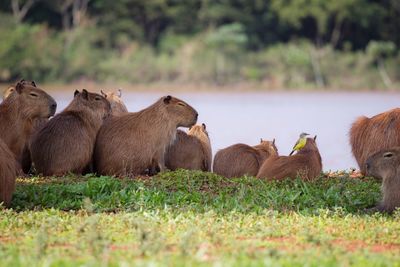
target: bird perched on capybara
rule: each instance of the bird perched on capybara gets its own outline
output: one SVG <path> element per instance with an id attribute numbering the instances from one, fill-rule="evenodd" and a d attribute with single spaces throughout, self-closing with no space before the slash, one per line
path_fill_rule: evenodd
<path id="1" fill-rule="evenodd" d="M 396 108 L 369 118 L 364 116 L 357 119 L 353 124 L 350 130 L 350 142 L 353 154 L 360 168 L 362 174 L 366 174 L 365 164 L 367 159 L 375 153 L 385 149 L 388 149 L 396 146 L 400 146 L 400 108 Z"/>
<path id="2" fill-rule="evenodd" d="M 7 208 L 10 204 L 15 187 L 15 182 L 16 178 L 19 173 L 19 166 L 13 154 L 5 143 L 0 139 L 0 200 Z"/>
<path id="3" fill-rule="evenodd" d="M 89 165 L 91 167 L 93 151 L 97 133 L 103 122 L 111 112 L 110 104 L 104 97 L 99 94 L 89 92 L 83 88 L 82 92 L 75 91 L 73 100 L 62 112 L 58 114 L 52 119 L 34 135 L 30 144 L 32 160 L 38 173 L 48 176 L 49 175 L 61 176 L 70 173 L 80 174 L 89 170 Z"/>
<path id="4" fill-rule="evenodd" d="M 206 125 L 204 123 L 201 125 L 195 125 L 191 127 L 187 133 L 180 130 L 177 131 L 176 138 L 173 144 L 167 148 L 167 151 L 165 155 L 165 164 L 167 168 L 171 170 L 182 169 L 194 170 L 211 171 L 212 152 L 210 140 L 206 129 Z"/>
<path id="5" fill-rule="evenodd" d="M 55 100 L 43 90 L 37 87 L 35 83 L 22 80 L 14 86 L 15 91 L 6 97 L 4 101 L 0 105 L 0 137 L 14 154 L 17 162 L 21 163 L 23 159 L 23 153 L 36 125 L 37 121 L 42 119 L 46 119 L 54 115 L 57 107 Z"/>
<path id="6" fill-rule="evenodd" d="M 272 156 L 278 155 L 278 151 L 275 145 L 275 138 L 272 142 L 261 139 L 260 144 L 253 147 L 245 144 L 235 144 L 223 149 L 219 150 L 216 154 L 214 158 L 213 168 L 213 172 L 228 178 L 236 177 L 240 177 L 246 175 L 252 176 L 256 176 L 261 166 L 266 159 Z"/>
<path id="7" fill-rule="evenodd" d="M 293 178 L 299 177 L 305 180 L 312 180 L 319 176 L 322 171 L 322 162 L 320 154 L 317 146 L 315 141 L 316 137 L 312 138 L 307 138 L 305 146 L 301 149 L 293 156 L 273 156 L 269 158 L 264 162 L 259 171 L 256 178 L 266 178 L 270 180 L 280 180 L 286 178 Z"/>
<path id="8" fill-rule="evenodd" d="M 138 112 L 125 114 L 120 116 L 114 116 L 108 119 L 101 128 L 98 135 L 95 148 L 94 161 L 97 172 L 104 175 L 129 176 L 144 174 L 149 169 L 156 169 L 165 170 L 164 154 L 167 148 L 173 141 L 176 135 L 177 127 L 188 127 L 192 126 L 196 123 L 198 115 L 195 109 L 183 101 L 171 96 L 166 96 L 161 98 L 152 105 Z"/>
<path id="9" fill-rule="evenodd" d="M 381 151 L 374 154 L 366 160 L 366 173 L 368 176 L 372 176 L 382 181 L 381 192 L 382 190 L 383 197 L 382 201 L 377 205 L 376 209 L 381 212 L 385 212 L 390 213 L 394 211 L 397 207 L 400 207 L 400 147 L 398 146 L 390 149 Z"/>
<path id="10" fill-rule="evenodd" d="M 101 94 L 110 102 L 111 108 L 111 114 L 115 116 L 120 116 L 118 115 L 124 114 L 128 112 L 127 108 L 121 98 L 122 97 L 122 93 L 121 89 L 118 89 L 118 93 L 112 92 L 103 92 L 101 89 Z"/>

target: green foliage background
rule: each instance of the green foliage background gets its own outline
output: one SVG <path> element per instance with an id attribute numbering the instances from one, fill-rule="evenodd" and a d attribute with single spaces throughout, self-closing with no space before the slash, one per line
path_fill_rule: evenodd
<path id="1" fill-rule="evenodd" d="M 161 82 L 229 84 L 241 82 L 261 84 L 265 88 L 318 88 L 322 87 L 346 89 L 385 88 L 397 88 L 400 80 L 400 57 L 399 53 L 400 37 L 400 2 L 396 0 L 338 0 L 334 1 L 316 0 L 220 0 L 216 1 L 204 0 L 120 0 L 116 1 L 94 0 L 5 0 L 0 3 L 0 82 L 11 82 L 21 78 L 52 82 L 70 82 L 84 79 L 102 82 L 154 83 Z"/>

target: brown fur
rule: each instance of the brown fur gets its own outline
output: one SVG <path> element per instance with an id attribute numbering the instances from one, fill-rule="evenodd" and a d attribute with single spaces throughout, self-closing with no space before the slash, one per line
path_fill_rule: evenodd
<path id="1" fill-rule="evenodd" d="M 358 118 L 353 124 L 350 131 L 350 142 L 353 154 L 361 170 L 362 174 L 366 174 L 365 163 L 368 158 L 375 153 L 396 146 L 400 146 L 400 107 L 377 115 L 371 118 L 363 117 Z"/>
<path id="2" fill-rule="evenodd" d="M 271 156 L 275 156 L 278 155 L 278 151 L 275 145 L 275 141 L 265 141 L 261 139 L 260 144 L 252 147 L 248 145 L 244 144 L 236 144 L 223 149 L 219 150 L 214 157 L 213 172 L 228 178 L 235 177 L 241 177 L 245 175 L 256 176 L 260 168 L 265 160 Z"/>
<path id="3" fill-rule="evenodd" d="M 196 123 L 198 114 L 191 106 L 181 100 L 170 96 L 167 96 L 160 99 L 152 105 L 141 111 L 133 113 L 129 113 L 117 117 L 113 117 L 106 121 L 99 131 L 95 149 L 94 160 L 95 165 L 99 174 L 123 176 L 128 175 L 136 175 L 145 173 L 147 169 L 156 169 L 158 165 L 161 171 L 165 169 L 164 156 L 167 147 L 172 143 L 175 138 L 177 126 L 190 127 Z"/>
<path id="4" fill-rule="evenodd" d="M 9 149 L 5 143 L 0 139 L 0 200 L 7 208 L 11 203 L 12 195 L 15 189 L 15 181 L 19 171 L 18 163 L 16 161 L 13 154 Z"/>
<path id="5" fill-rule="evenodd" d="M 119 88 L 118 93 L 112 92 L 105 92 L 101 91 L 101 94 L 110 102 L 111 108 L 111 114 L 115 116 L 119 116 L 123 114 L 126 114 L 128 111 L 124 103 L 121 98 L 122 94 L 121 88 L 120 90 Z"/>
<path id="6" fill-rule="evenodd" d="M 15 91 L 15 89 L 14 85 L 9 86 L 6 90 L 4 90 L 3 94 L 2 98 L 3 96 L 3 101 L 5 99 Z"/>
<path id="7" fill-rule="evenodd" d="M 53 98 L 41 89 L 36 87 L 35 82 L 29 83 L 25 81 L 21 81 L 16 84 L 15 88 L 15 92 L 11 93 L 0 105 L 0 136 L 12 152 L 19 163 L 23 163 L 24 152 L 38 121 L 44 120 L 54 115 L 56 108 L 56 103 Z"/>
<path id="8" fill-rule="evenodd" d="M 61 112 L 52 119 L 32 138 L 31 149 L 31 154 L 36 170 L 43 175 L 50 175 L 61 176 L 70 173 L 82 174 L 90 166 L 96 137 L 97 133 L 101 126 L 104 120 L 109 114 L 111 109 L 109 103 L 103 96 L 94 93 L 90 93 L 83 89 L 82 92 L 76 91 L 73 101 Z"/>
<path id="9" fill-rule="evenodd" d="M 274 156 L 267 159 L 261 167 L 257 175 L 257 178 L 266 178 L 270 180 L 281 180 L 285 178 L 290 178 L 294 179 L 298 176 L 304 180 L 312 180 L 319 176 L 322 171 L 322 164 L 321 157 L 314 138 L 307 138 L 306 145 L 301 149 L 293 156 Z"/>
<path id="10" fill-rule="evenodd" d="M 386 212 L 390 213 L 394 211 L 396 207 L 400 207 L 400 147 L 394 147 L 394 148 L 386 150 L 381 151 L 376 153 L 369 158 L 368 157 L 366 165 L 367 175 L 383 180 L 381 189 L 383 196 L 383 198 L 376 208 L 382 212 Z"/>
<path id="11" fill-rule="evenodd" d="M 180 168 L 185 169 L 194 170 L 211 171 L 211 165 L 212 157 L 211 144 L 205 124 L 192 126 L 187 134 L 178 129 L 175 141 L 167 150 L 165 157 L 165 164 L 168 169 L 175 170 Z"/>

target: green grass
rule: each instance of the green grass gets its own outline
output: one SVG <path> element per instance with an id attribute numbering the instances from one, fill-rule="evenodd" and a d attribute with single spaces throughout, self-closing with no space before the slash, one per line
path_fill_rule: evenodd
<path id="1" fill-rule="evenodd" d="M 347 174 L 334 178 L 321 178 L 314 182 L 292 181 L 268 182 L 249 177 L 226 179 L 210 173 L 187 171 L 180 170 L 161 174 L 153 178 L 138 180 L 120 180 L 108 177 L 85 176 L 81 177 L 49 178 L 38 177 L 18 180 L 17 190 L 14 195 L 12 209 L 0 209 L 0 266 L 149 266 L 203 266 L 210 265 L 233 266 L 259 265 L 298 266 L 335 266 L 339 265 L 374 266 L 400 266 L 400 212 L 390 216 L 378 214 L 366 214 L 364 210 L 374 205 L 380 198 L 379 183 L 371 179 L 350 179 Z"/>

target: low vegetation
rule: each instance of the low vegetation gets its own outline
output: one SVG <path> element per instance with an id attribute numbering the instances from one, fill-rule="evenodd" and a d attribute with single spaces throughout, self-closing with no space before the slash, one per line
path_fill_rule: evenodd
<path id="1" fill-rule="evenodd" d="M 355 179 L 344 173 L 328 178 L 324 176 L 313 182 L 294 181 L 268 182 L 251 177 L 228 179 L 209 173 L 179 170 L 160 174 L 152 178 L 145 177 L 135 180 L 91 176 L 55 178 L 49 177 L 19 178 L 11 209 L 0 209 L 0 266 L 20 266 L 24 265 L 41 266 L 75 266 L 82 263 L 86 266 L 149 265 L 197 266 L 215 264 L 227 266 L 260 265 L 277 265 L 288 266 L 309 264 L 313 266 L 354 265 L 358 266 L 393 265 L 400 263 L 399 214 L 391 215 L 372 214 L 365 211 L 380 199 L 379 182 L 369 178 Z"/>

